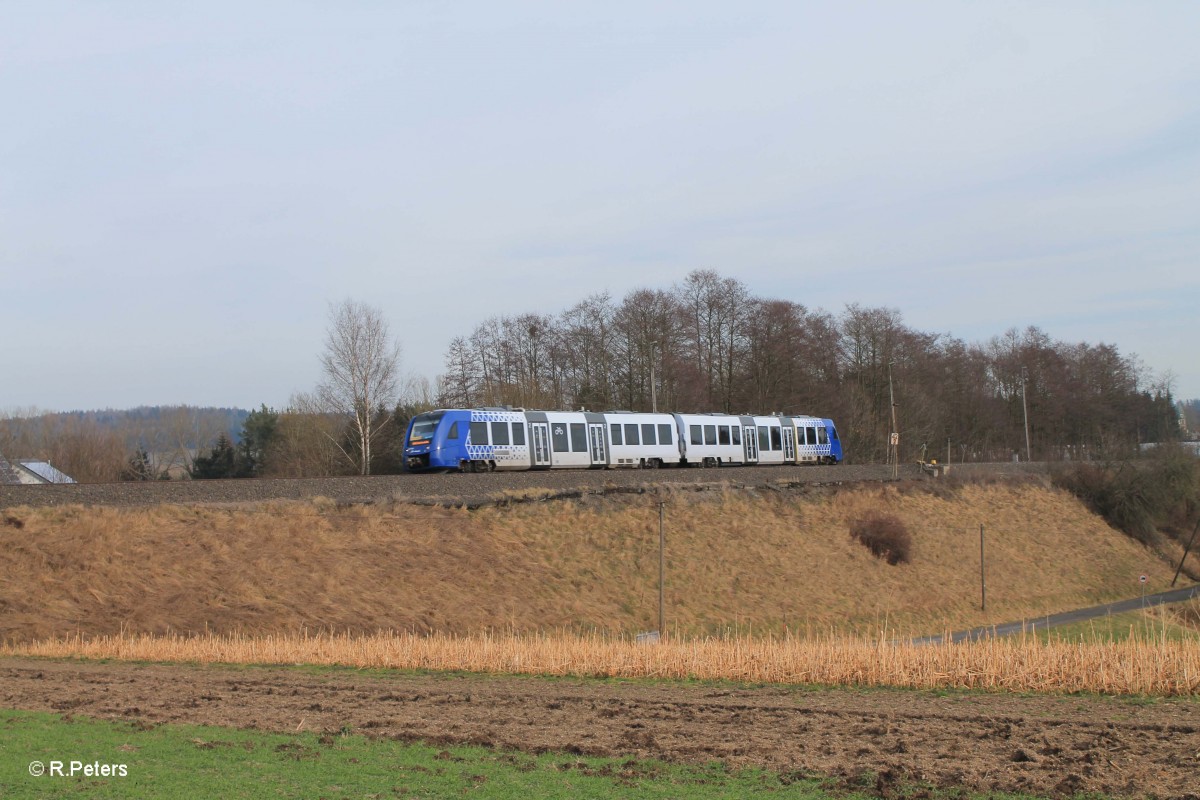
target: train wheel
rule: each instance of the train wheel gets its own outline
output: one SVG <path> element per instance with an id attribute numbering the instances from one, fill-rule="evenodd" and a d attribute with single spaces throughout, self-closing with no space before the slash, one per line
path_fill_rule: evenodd
<path id="1" fill-rule="evenodd" d="M 652 458 L 645 461 L 645 468 L 650 469 L 658 469 L 661 464 L 660 460 L 656 458 Z"/>

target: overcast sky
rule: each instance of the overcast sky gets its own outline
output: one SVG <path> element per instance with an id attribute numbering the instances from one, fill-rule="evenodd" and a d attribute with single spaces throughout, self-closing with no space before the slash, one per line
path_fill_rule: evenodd
<path id="1" fill-rule="evenodd" d="M 161 404 L 279 407 L 316 383 L 329 303 L 349 297 L 381 307 L 404 346 L 406 371 L 434 378 L 449 342 L 487 316 L 559 311 L 593 293 L 669 287 L 698 267 L 741 279 L 755 295 L 789 299 L 837 313 L 850 303 L 896 307 L 910 326 L 974 341 L 1033 324 L 1060 340 L 1113 343 L 1158 373 L 1173 372 L 1177 397 L 1200 397 L 1200 47 L 1200 4 L 1193 2 L 963 3 L 470 3 L 386 2 L 24 3 L 0 2 L 0 411 L 29 407 L 62 410 Z"/>

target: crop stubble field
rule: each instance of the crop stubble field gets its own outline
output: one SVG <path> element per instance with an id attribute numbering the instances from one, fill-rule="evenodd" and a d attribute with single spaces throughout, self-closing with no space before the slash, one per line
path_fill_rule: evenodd
<path id="1" fill-rule="evenodd" d="M 785 774 L 828 776 L 855 787 L 866 780 L 883 794 L 905 783 L 1051 796 L 1088 792 L 1168 798 L 1193 797 L 1200 760 L 1200 709 L 1193 700 L 1145 702 L 1093 696 L 1056 696 L 835 689 L 809 690 L 783 686 L 741 687 L 721 684 L 578 681 L 500 676 L 313 672 L 279 668 L 240 668 L 32 660 L 12 657 L 0 660 L 0 700 L 7 707 L 158 724 L 180 722 L 281 731 L 352 731 L 373 736 L 445 745 L 470 744 L 531 752 L 621 756 L 698 763 L 720 760 L 731 766 L 760 765 Z"/>
<path id="2" fill-rule="evenodd" d="M 478 744 L 522 750 L 659 758 L 687 762 L 724 761 L 732 765 L 761 765 L 783 773 L 825 775 L 856 785 L 868 774 L 882 795 L 904 782 L 925 782 L 937 786 L 1061 795 L 1092 791 L 1119 796 L 1196 797 L 1195 775 L 1200 771 L 1200 705 L 1196 700 L 1195 675 L 1184 675 L 1173 697 L 1150 700 L 1099 696 L 905 691 L 854 688 L 802 689 L 784 685 L 744 686 L 721 684 L 621 682 L 500 676 L 296 671 L 284 668 L 150 665 L 29 659 L 19 646 L 0 659 L 0 694 L 6 707 L 160 723 L 187 722 L 281 731 L 350 729 L 375 736 L 440 743 Z M 155 495 L 126 494 L 121 487 L 82 487 L 88 499 L 46 496 L 36 504 L 21 496 L 21 506 L 85 503 L 104 505 L 151 505 L 167 501 Z M 338 481 L 322 490 L 304 489 L 344 502 L 419 495 L 407 485 L 380 491 L 381 483 L 338 491 L 328 488 L 356 483 Z M 579 486 L 579 475 L 514 485 L 510 476 L 494 475 L 496 485 L 470 484 L 480 497 L 500 491 Z M 783 478 L 776 470 L 690 471 L 673 476 L 678 481 L 720 478 L 768 482 Z M 182 503 L 243 503 L 265 498 L 234 495 L 230 482 L 219 482 L 209 494 L 171 500 Z M 468 476 L 442 476 L 419 496 L 454 498 Z M 786 479 L 854 480 L 856 474 L 833 469 L 793 471 Z M 604 483 L 636 487 L 647 475 L 602 475 Z M 1195 660 L 1195 644 L 1182 646 L 1188 664 Z M 238 493 L 272 491 L 261 487 L 237 488 Z M 16 504 L 10 495 L 0 498 L 0 507 Z"/>

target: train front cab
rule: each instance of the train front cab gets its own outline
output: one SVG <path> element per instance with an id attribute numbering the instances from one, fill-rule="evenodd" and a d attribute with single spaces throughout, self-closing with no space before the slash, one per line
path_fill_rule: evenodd
<path id="1" fill-rule="evenodd" d="M 466 454 L 467 429 L 471 413 L 461 410 L 447 410 L 443 409 L 418 415 L 411 420 L 405 435 L 404 466 L 407 472 L 457 470 Z"/>
<path id="2" fill-rule="evenodd" d="M 833 420 L 826 418 L 823 420 L 829 441 L 829 454 L 825 463 L 834 464 L 840 464 L 843 460 L 843 453 L 842 444 Z"/>

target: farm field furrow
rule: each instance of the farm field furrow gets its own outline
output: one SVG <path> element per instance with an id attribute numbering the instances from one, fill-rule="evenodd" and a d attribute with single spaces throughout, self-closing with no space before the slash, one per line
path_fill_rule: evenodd
<path id="1" fill-rule="evenodd" d="M 285 732 L 350 730 L 372 736 L 437 744 L 473 744 L 513 750 L 660 759 L 689 763 L 724 762 L 732 766 L 758 765 L 777 771 L 857 780 L 872 774 L 879 790 L 902 782 L 926 782 L 936 786 L 1047 795 L 1099 792 L 1114 796 L 1187 797 L 1200 767 L 1200 703 L 1190 699 L 1152 701 L 1092 696 L 1021 696 L 1002 694 L 754 687 L 712 683 L 627 682 L 256 667 L 185 666 L 0 658 L 0 706 L 148 723 L 193 723 Z"/>

